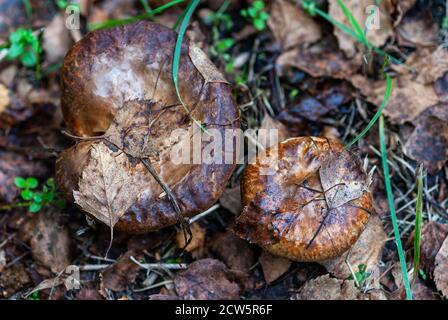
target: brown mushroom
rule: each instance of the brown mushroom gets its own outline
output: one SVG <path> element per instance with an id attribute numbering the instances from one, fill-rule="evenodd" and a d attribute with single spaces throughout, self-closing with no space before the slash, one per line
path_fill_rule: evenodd
<path id="1" fill-rule="evenodd" d="M 321 261 L 340 255 L 354 244 L 368 222 L 369 214 L 372 210 L 372 198 L 368 189 L 369 181 L 358 158 L 347 150 L 338 142 L 324 138 L 308 137 L 297 137 L 281 142 L 278 146 L 267 150 L 266 153 L 258 156 L 255 164 L 248 164 L 241 182 L 243 209 L 241 214 L 237 219 L 235 230 L 239 236 L 259 245 L 274 254 L 298 261 Z M 263 169 L 274 162 L 272 174 L 261 174 Z"/>
<path id="2" fill-rule="evenodd" d="M 148 169 L 147 162 L 151 164 L 158 177 L 170 188 L 183 216 L 190 217 L 209 208 L 219 197 L 235 167 L 235 164 L 175 163 L 170 156 L 171 151 L 186 141 L 190 141 L 193 131 L 201 133 L 192 119 L 199 121 L 207 130 L 216 129 L 223 135 L 225 129 L 239 128 L 238 111 L 232 97 L 230 86 L 216 68 L 196 45 L 184 38 L 179 65 L 179 84 L 180 94 L 190 113 L 178 101 L 171 74 L 174 47 L 177 35 L 170 29 L 154 23 L 142 21 L 135 24 L 93 32 L 74 45 L 65 58 L 61 73 L 63 93 L 62 105 L 65 122 L 69 131 L 85 140 L 63 152 L 56 163 L 57 181 L 65 194 L 91 216 L 119 230 L 131 233 L 141 233 L 155 230 L 175 224 L 178 220 L 172 201 Z M 188 139 L 175 139 L 171 136 L 173 129 L 185 129 L 188 133 Z M 212 140 L 201 145 L 203 151 Z"/>

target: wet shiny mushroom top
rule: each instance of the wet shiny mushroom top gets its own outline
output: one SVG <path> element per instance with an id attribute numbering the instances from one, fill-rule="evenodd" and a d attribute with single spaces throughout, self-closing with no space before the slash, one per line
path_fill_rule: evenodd
<path id="1" fill-rule="evenodd" d="M 234 168 L 234 164 L 193 162 L 188 155 L 186 160 L 172 159 L 173 150 L 183 149 L 190 150 L 189 144 L 195 134 L 208 134 L 202 131 L 214 129 L 224 136 L 224 129 L 239 128 L 237 108 L 233 100 L 230 87 L 222 75 L 197 46 L 185 39 L 182 47 L 178 73 L 180 94 L 190 114 L 181 104 L 176 94 L 171 72 L 174 48 L 177 34 L 168 28 L 154 23 L 142 21 L 135 24 L 92 32 L 73 46 L 65 58 L 61 73 L 63 90 L 62 105 L 65 122 L 70 134 L 80 137 L 80 142 L 62 153 L 57 162 L 57 179 L 64 193 L 91 216 L 117 229 L 132 233 L 140 233 L 156 230 L 176 223 L 177 219 L 172 202 L 151 173 L 145 164 L 150 163 L 158 176 L 171 189 L 183 216 L 191 216 L 209 208 L 220 196 Z M 213 139 L 204 139 L 200 151 L 204 150 Z M 203 128 L 199 130 L 193 119 L 202 124 Z"/>
<path id="2" fill-rule="evenodd" d="M 257 156 L 256 163 L 247 165 L 241 184 L 242 188 L 243 211 L 237 220 L 235 230 L 239 236 L 263 247 L 272 253 L 298 261 L 321 261 L 340 255 L 354 244 L 362 232 L 373 209 L 371 195 L 368 189 L 369 181 L 357 156 L 348 151 L 338 142 L 316 137 L 297 137 L 281 142 L 278 147 L 267 149 L 266 154 Z"/>

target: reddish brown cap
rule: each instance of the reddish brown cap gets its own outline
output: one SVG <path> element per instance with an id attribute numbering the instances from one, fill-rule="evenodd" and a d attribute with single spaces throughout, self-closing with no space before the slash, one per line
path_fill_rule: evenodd
<path id="1" fill-rule="evenodd" d="M 218 199 L 235 167 L 235 164 L 175 164 L 170 157 L 171 151 L 181 143 L 179 139 L 173 139 L 171 135 L 174 129 L 186 129 L 191 136 L 194 125 L 192 117 L 208 129 L 217 129 L 224 138 L 224 129 L 239 128 L 238 113 L 229 84 L 199 48 L 185 39 L 182 47 L 178 76 L 181 97 L 191 112 L 190 116 L 178 101 L 171 74 L 174 48 L 177 35 L 170 29 L 154 23 L 142 21 L 135 24 L 92 32 L 73 46 L 65 58 L 61 73 L 63 90 L 62 105 L 66 125 L 71 133 L 83 137 L 102 136 L 103 138 L 81 143 L 63 152 L 57 162 L 57 179 L 68 197 L 73 200 L 73 191 L 79 190 L 80 183 L 84 178 L 83 173 L 94 152 L 106 151 L 117 160 L 126 171 L 123 175 L 132 177 L 132 182 L 122 186 L 117 192 L 127 188 L 129 194 L 138 194 L 135 201 L 120 218 L 116 225 L 117 229 L 133 233 L 141 233 L 159 229 L 177 223 L 176 215 L 169 200 L 159 185 L 139 160 L 140 156 L 149 158 L 157 173 L 172 189 L 183 215 L 191 216 L 207 209 Z M 125 159 L 120 156 L 116 146 L 129 150 Z M 127 203 L 125 198 L 117 207 L 122 207 Z M 202 150 L 208 145 L 204 141 Z"/>
<path id="2" fill-rule="evenodd" d="M 298 261 L 321 261 L 340 255 L 354 244 L 364 229 L 372 209 L 371 195 L 368 189 L 368 179 L 358 158 L 343 147 L 340 143 L 323 138 L 307 137 L 300 137 L 285 140 L 276 148 L 268 149 L 265 155 L 258 156 L 256 163 L 247 165 L 241 184 L 242 188 L 243 210 L 237 221 L 235 229 L 239 236 L 262 246 L 271 253 Z M 261 169 L 266 169 L 268 163 L 273 164 L 273 175 L 261 175 Z"/>

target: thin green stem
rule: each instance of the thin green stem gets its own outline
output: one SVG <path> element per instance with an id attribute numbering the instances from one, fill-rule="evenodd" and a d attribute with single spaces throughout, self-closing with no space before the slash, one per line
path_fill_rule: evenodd
<path id="1" fill-rule="evenodd" d="M 384 117 L 381 115 L 379 123 L 379 130 L 381 153 L 382 164 L 385 183 L 391 218 L 394 232 L 395 241 L 397 248 L 402 274 L 404 287 L 406 292 L 406 300 L 412 300 L 412 293 L 408 277 L 405 258 L 402 245 L 394 204 L 394 200 L 390 178 L 390 174 L 388 165 L 387 160 L 387 152 L 385 138 L 384 121 Z"/>
<path id="2" fill-rule="evenodd" d="M 382 113 L 383 110 L 387 104 L 392 90 L 392 80 L 390 76 L 386 74 L 386 88 L 383 100 L 378 110 L 372 118 L 368 124 L 360 134 L 348 144 L 344 148 L 349 148 L 366 134 L 376 122 Z"/>

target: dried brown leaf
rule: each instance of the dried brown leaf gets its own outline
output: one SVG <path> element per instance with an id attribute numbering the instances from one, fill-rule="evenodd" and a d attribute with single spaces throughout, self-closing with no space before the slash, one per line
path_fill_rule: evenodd
<path id="1" fill-rule="evenodd" d="M 286 50 L 305 43 L 314 43 L 322 37 L 320 26 L 308 14 L 304 12 L 298 4 L 294 4 L 286 0 L 280 0 L 272 3 L 269 16 L 267 23 L 273 34 L 276 41 Z"/>
<path id="2" fill-rule="evenodd" d="M 54 273 L 58 273 L 64 270 L 71 263 L 72 257 L 72 239 L 67 226 L 63 225 L 59 217 L 59 213 L 51 211 L 42 211 L 36 218 L 37 220 L 34 226 L 33 233 L 30 243 L 32 255 L 36 262 L 48 268 Z"/>
<path id="3" fill-rule="evenodd" d="M 240 286 L 233 281 L 230 272 L 223 263 L 217 260 L 211 259 L 203 259 L 195 262 L 190 265 L 187 270 L 178 272 L 174 281 L 176 292 L 182 299 L 189 300 L 235 300 L 239 299 Z"/>
<path id="4" fill-rule="evenodd" d="M 191 41 L 189 49 L 189 56 L 192 62 L 204 79 L 204 85 L 208 83 L 228 83 L 228 82 L 223 75 L 209 59 L 199 46 L 192 42 Z"/>
<path id="5" fill-rule="evenodd" d="M 130 168 L 130 164 L 126 155 L 122 152 L 114 152 L 107 147 L 102 141 L 92 145 L 89 161 L 82 173 L 82 178 L 79 183 L 79 190 L 73 192 L 75 202 L 87 212 L 110 227 L 114 226 L 120 218 L 135 201 L 140 191 L 138 184 L 134 182 Z"/>
<path id="6" fill-rule="evenodd" d="M 232 213 L 236 215 L 240 213 L 242 208 L 241 203 L 241 192 L 240 187 L 238 184 L 236 187 L 230 188 L 225 189 L 225 190 L 219 200 L 220 203 L 222 207 L 226 209 Z"/>
<path id="7" fill-rule="evenodd" d="M 380 24 L 378 29 L 373 28 L 367 31 L 366 36 L 370 43 L 377 47 L 383 45 L 389 37 L 393 35 L 391 14 L 393 11 L 392 0 L 380 1 L 378 16 L 380 20 L 376 22 Z M 362 29 L 364 29 L 370 12 L 367 10 L 369 6 L 373 6 L 378 7 L 378 2 L 374 0 L 345 0 L 344 3 L 353 15 Z M 335 27 L 334 29 L 334 33 L 338 40 L 340 49 L 349 57 L 354 57 L 360 44 L 358 40 L 350 36 L 339 28 Z M 329 0 L 329 15 L 339 22 L 347 26 L 348 28 L 353 29 L 349 21 L 336 0 Z"/>
<path id="8" fill-rule="evenodd" d="M 204 246 L 206 234 L 206 230 L 198 223 L 194 223 L 189 226 L 191 227 L 190 228 L 192 233 L 192 237 L 190 242 L 186 248 L 185 245 L 185 235 L 183 231 L 179 230 L 176 235 L 176 239 L 177 245 L 178 248 L 182 249 L 185 247 L 186 252 L 192 252 L 199 249 L 203 248 Z"/>
<path id="9" fill-rule="evenodd" d="M 134 282 L 138 274 L 140 267 L 129 258 L 132 256 L 136 257 L 136 253 L 133 251 L 128 251 L 123 254 L 109 267 L 102 273 L 101 290 L 108 289 L 115 291 L 119 291 L 126 290 L 130 284 Z"/>
<path id="10" fill-rule="evenodd" d="M 368 224 L 358 240 L 348 251 L 339 257 L 321 263 L 331 274 L 340 279 L 346 279 L 352 274 L 346 262 L 350 264 L 354 272 L 358 272 L 358 266 L 362 264 L 366 266 L 366 272 L 370 273 L 370 279 L 376 281 L 379 274 L 379 264 L 381 260 L 383 249 L 387 236 L 385 232 L 381 220 L 375 215 L 370 217 Z"/>
<path id="11" fill-rule="evenodd" d="M 268 284 L 272 283 L 288 271 L 292 263 L 290 260 L 281 257 L 275 256 L 268 252 L 264 250 L 263 251 L 259 259 L 259 261 L 262 267 L 263 273 L 265 280 Z"/>
<path id="12" fill-rule="evenodd" d="M 448 297 L 448 236 L 444 241 L 435 259 L 434 278 L 435 283 L 438 290 L 441 291 L 444 297 Z"/>
<path id="13" fill-rule="evenodd" d="M 379 290 L 373 290 L 368 293 L 362 293 L 355 285 L 353 280 L 345 281 L 330 277 L 329 275 L 324 275 L 307 282 L 300 290 L 294 299 L 301 300 L 387 300 L 387 299 L 383 292 Z"/>

